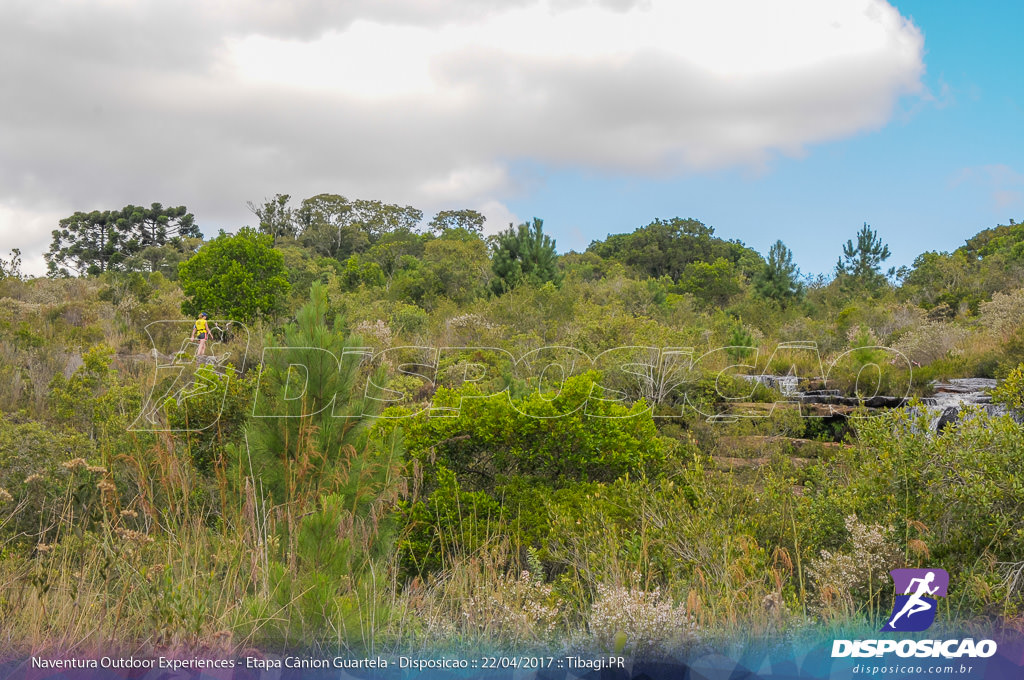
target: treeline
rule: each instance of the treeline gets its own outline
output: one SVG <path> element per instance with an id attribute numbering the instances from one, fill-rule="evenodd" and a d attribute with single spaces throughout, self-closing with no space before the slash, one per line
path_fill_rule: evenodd
<path id="1" fill-rule="evenodd" d="M 290 271 L 290 283 L 305 292 L 310 281 L 332 268 L 351 285 L 381 286 L 406 300 L 428 304 L 442 296 L 461 303 L 487 294 L 500 294 L 523 283 L 558 285 L 569 270 L 584 276 L 600 276 L 619 263 L 632 277 L 650 279 L 670 293 L 690 294 L 704 303 L 722 307 L 745 291 L 783 306 L 803 301 L 808 284 L 820 287 L 828 283 L 847 293 L 877 295 L 890 291 L 940 315 L 972 314 L 995 292 L 1012 288 L 1024 281 L 1024 227 L 1014 222 L 980 232 L 952 253 L 925 252 L 909 268 L 882 270 L 890 254 L 887 244 L 866 224 L 841 247 L 841 255 L 830 277 L 802 277 L 793 262 L 791 250 L 778 240 L 764 257 L 739 241 L 715 237 L 714 229 L 694 219 L 657 219 L 645 226 L 592 243 L 583 253 L 556 254 L 554 240 L 544 234 L 541 220 L 513 226 L 495 236 L 484 237 L 484 215 L 469 209 L 440 211 L 427 222 L 419 208 L 329 194 L 315 195 L 293 206 L 290 195 L 279 194 L 261 204 L 248 204 L 258 222 L 252 232 L 268 236 L 270 246 L 280 250 Z M 194 216 L 184 206 L 168 207 L 155 203 L 148 207 L 129 205 L 117 210 L 77 212 L 61 221 L 46 257 L 50 276 L 95 275 L 108 271 L 157 272 L 175 280 L 181 264 L 198 252 L 203 243 Z M 10 262 L 0 261 L 0 275 L 13 275 L 20 253 L 12 253 Z"/>
<path id="2" fill-rule="evenodd" d="M 574 292 L 560 297 L 564 305 L 618 279 L 629 280 L 635 300 L 625 304 L 662 323 L 685 308 L 697 313 L 721 312 L 712 322 L 718 341 L 750 347 L 765 336 L 786 340 L 814 339 L 820 347 L 903 343 L 899 348 L 918 369 L 935 363 L 935 371 L 976 376 L 1005 376 L 1024 355 L 1024 341 L 1003 336 L 959 350 L 956 346 L 977 323 L 984 304 L 994 310 L 1014 303 L 999 299 L 1024 286 L 1024 227 L 1015 221 L 982 231 L 953 252 L 924 252 L 908 267 L 884 268 L 891 252 L 881 236 L 866 223 L 844 243 L 837 244 L 838 258 L 830 274 L 803 275 L 783 241 L 776 241 L 764 256 L 737 240 L 725 240 L 697 219 L 657 219 L 632 231 L 593 241 L 583 252 L 558 253 L 540 218 L 485 236 L 485 217 L 472 209 L 442 210 L 428 220 L 416 207 L 321 193 L 294 203 L 289 195 L 279 194 L 261 204 L 249 204 L 257 225 L 202 241 L 193 215 L 185 207 L 165 208 L 160 204 L 75 214 L 62 220 L 46 258 L 52 277 L 102 275 L 111 281 L 110 299 L 117 302 L 125 291 L 143 296 L 154 273 L 177 283 L 186 296 L 179 307 L 184 314 L 207 313 L 248 323 L 260 317 L 272 324 L 293 314 L 307 299 L 315 281 L 376 310 L 378 317 L 408 331 L 422 326 L 429 317 L 475 313 L 516 289 L 574 286 Z M 12 276 L 21 264 L 14 251 L 9 262 L 0 259 L 0 275 Z M 927 370 L 918 373 L 921 381 L 935 376 Z"/>
<path id="3" fill-rule="evenodd" d="M 280 194 L 260 205 L 248 204 L 258 222 L 254 229 L 239 235 L 252 239 L 258 233 L 269 237 L 269 245 L 282 253 L 293 284 L 308 291 L 308 280 L 332 268 L 352 285 L 382 286 L 407 300 L 428 303 L 440 296 L 463 302 L 488 294 L 498 295 L 523 283 L 558 285 L 568 270 L 598 277 L 618 263 L 633 277 L 647 278 L 671 293 L 690 294 L 707 305 L 723 306 L 748 289 L 755 295 L 785 305 L 803 300 L 806 286 L 785 244 L 776 241 L 765 258 L 741 242 L 715 237 L 714 229 L 694 219 L 657 219 L 645 226 L 592 243 L 584 252 L 557 256 L 553 239 L 543 233 L 542 220 L 514 226 L 492 237 L 483 236 L 484 216 L 473 210 L 444 210 L 425 223 L 423 212 L 413 207 L 323 193 L 292 205 L 290 195 Z M 50 276 L 97 275 L 106 272 L 157 272 L 175 280 L 184 261 L 195 255 L 203 243 L 193 215 L 183 206 L 167 208 L 156 202 L 147 208 L 130 205 L 118 210 L 78 212 L 61 221 L 46 257 Z M 963 289 L 965 268 L 994 253 L 1012 249 L 1015 235 L 1004 231 L 983 239 L 984 233 L 953 255 L 928 253 L 897 276 L 915 290 L 929 288 L 921 302 L 976 303 L 980 298 Z M 843 287 L 875 292 L 895 280 L 892 269 L 885 276 L 880 267 L 889 256 L 888 248 L 865 223 L 854 240 L 846 241 L 834 274 Z M 949 283 L 939 291 L 932 285 L 937 277 Z"/>

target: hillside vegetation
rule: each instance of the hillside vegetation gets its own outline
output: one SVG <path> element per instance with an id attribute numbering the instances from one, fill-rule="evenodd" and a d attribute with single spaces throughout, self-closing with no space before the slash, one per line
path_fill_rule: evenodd
<path id="1" fill-rule="evenodd" d="M 442 211 L 427 223 L 415 208 L 321 194 L 299 203 L 281 195 L 254 209 L 259 226 L 203 241 L 188 210 L 159 206 L 73 215 L 54 233 L 49 278 L 22 278 L 16 251 L 0 267 L 0 643 L 16 651 L 294 648 L 314 646 L 372 651 L 433 647 L 618 649 L 655 656 L 720 636 L 788 634 L 815 625 L 881 627 L 893 602 L 889 569 L 905 566 L 943 567 L 952 575 L 941 626 L 1024 629 L 1024 432 L 1009 415 L 968 414 L 936 433 L 924 408 L 801 408 L 739 374 L 797 375 L 806 388 L 833 388 L 848 396 L 927 397 L 934 379 L 996 377 L 994 399 L 1012 412 L 1024 403 L 1024 227 L 1013 222 L 978 233 L 953 253 L 923 252 L 908 269 L 885 270 L 889 248 L 867 224 L 836 245 L 838 263 L 829 276 L 802 277 L 781 241 L 764 256 L 693 219 L 667 218 L 560 256 L 538 218 L 488 238 L 475 211 Z M 200 310 L 212 320 L 211 360 L 196 362 L 188 338 Z"/>

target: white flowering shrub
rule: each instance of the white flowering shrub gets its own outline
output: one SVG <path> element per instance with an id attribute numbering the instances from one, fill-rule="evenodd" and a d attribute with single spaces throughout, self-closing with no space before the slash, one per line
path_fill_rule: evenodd
<path id="1" fill-rule="evenodd" d="M 473 313 L 465 313 L 449 318 L 446 323 L 449 327 L 456 328 L 485 329 L 492 330 L 498 327 L 491 323 L 479 314 Z"/>
<path id="2" fill-rule="evenodd" d="M 498 640 L 521 641 L 531 639 L 546 639 L 553 633 L 560 617 L 559 601 L 551 585 L 544 582 L 543 578 L 525 570 L 517 576 L 508 575 L 496 581 L 493 590 L 477 592 L 467 598 L 465 608 L 467 623 L 482 632 L 487 631 Z"/>
<path id="3" fill-rule="evenodd" d="M 652 590 L 644 590 L 637 585 L 638 578 L 634 578 L 634 582 L 626 586 L 598 585 L 596 598 L 591 607 L 587 621 L 589 639 L 581 641 L 579 646 L 592 652 L 600 650 L 644 657 L 665 656 L 693 642 L 697 637 L 695 621 L 682 604 L 675 604 L 656 587 Z"/>
<path id="4" fill-rule="evenodd" d="M 393 334 L 389 325 L 384 320 L 378 319 L 374 321 L 365 320 L 360 322 L 353 327 L 353 333 L 365 339 L 373 341 L 382 348 L 387 348 L 392 346 L 393 342 Z"/>
<path id="5" fill-rule="evenodd" d="M 981 303 L 979 313 L 981 324 L 999 336 L 1007 336 L 1024 323 L 1024 288 L 1008 293 L 995 292 L 990 302 Z"/>
<path id="6" fill-rule="evenodd" d="M 821 551 L 819 557 L 811 561 L 808 567 L 808 573 L 816 591 L 816 609 L 825 619 L 840 615 L 849 616 L 862 604 L 873 606 L 880 597 L 880 591 L 888 582 L 888 571 L 903 564 L 904 557 L 897 544 L 889 537 L 891 529 L 878 525 L 865 525 L 854 515 L 850 515 L 845 522 L 850 538 L 847 552 Z"/>
<path id="7" fill-rule="evenodd" d="M 902 335 L 894 347 L 917 364 L 924 365 L 944 357 L 953 352 L 959 342 L 965 338 L 968 332 L 964 329 L 952 324 L 933 321 L 926 321 Z"/>
<path id="8" fill-rule="evenodd" d="M 469 580 L 456 583 L 457 578 L 429 591 L 423 599 L 414 603 L 414 607 L 425 621 L 427 637 L 432 640 L 450 640 L 458 638 L 490 642 L 511 648 L 551 640 L 562 617 L 563 603 L 550 584 L 545 583 L 542 577 L 525 570 L 517 574 L 497 575 L 485 564 L 479 573 L 469 574 Z"/>

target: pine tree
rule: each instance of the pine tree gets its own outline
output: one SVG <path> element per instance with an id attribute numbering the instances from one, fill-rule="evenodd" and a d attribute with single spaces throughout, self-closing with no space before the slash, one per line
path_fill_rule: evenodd
<path id="1" fill-rule="evenodd" d="M 881 271 L 881 264 L 890 257 L 890 251 L 868 224 L 866 222 L 857 234 L 856 244 L 849 239 L 843 247 L 843 255 L 837 262 L 836 273 L 839 278 L 851 279 L 860 284 L 869 287 L 875 287 L 885 282 L 885 276 Z"/>
<path id="2" fill-rule="evenodd" d="M 799 270 L 792 260 L 792 252 L 781 240 L 777 240 L 770 249 L 767 261 L 761 271 L 756 274 L 754 280 L 755 291 L 762 297 L 775 300 L 782 304 L 797 300 L 803 296 L 804 290 L 804 285 L 798 281 Z"/>
<path id="3" fill-rule="evenodd" d="M 299 310 L 295 322 L 285 327 L 283 338 L 267 338 L 266 346 L 282 348 L 267 352 L 261 369 L 254 412 L 264 417 L 253 417 L 247 435 L 252 467 L 276 502 L 296 503 L 300 507 L 307 507 L 322 494 L 336 491 L 344 469 L 367 448 L 366 427 L 375 411 L 375 401 L 364 399 L 364 391 L 359 383 L 361 354 L 353 353 L 352 348 L 362 346 L 361 340 L 354 336 L 346 337 L 341 328 L 342 322 L 339 318 L 331 328 L 327 323 L 328 301 L 325 287 L 318 282 L 311 287 L 310 300 Z"/>
<path id="4" fill-rule="evenodd" d="M 404 491 L 404 449 L 400 427 L 379 435 L 370 428 L 378 403 L 364 397 L 361 338 L 345 335 L 341 318 L 327 324 L 328 302 L 325 286 L 318 282 L 312 285 L 309 302 L 300 309 L 295 322 L 286 326 L 282 338 L 267 338 L 266 346 L 283 348 L 265 353 L 255 405 L 255 414 L 246 431 L 247 450 L 239 449 L 238 472 L 268 497 L 268 504 L 279 511 L 280 552 L 271 555 L 270 589 L 285 615 L 278 632 L 285 640 L 291 634 L 309 642 L 338 633 L 332 626 L 357 626 L 366 595 L 394 551 L 400 525 L 397 507 Z M 373 375 L 375 384 L 385 384 L 382 373 Z"/>
<path id="5" fill-rule="evenodd" d="M 524 223 L 515 228 L 511 226 L 497 236 L 497 243 L 492 260 L 492 268 L 496 276 L 491 285 L 494 292 L 500 294 L 524 283 L 537 285 L 550 281 L 558 285 L 561 280 L 561 274 L 558 270 L 555 241 L 543 233 L 541 219 L 534 217 L 532 223 Z"/>
<path id="6" fill-rule="evenodd" d="M 748 330 L 744 327 L 742 323 L 738 323 L 733 327 L 728 340 L 728 345 L 726 352 L 730 359 L 736 362 L 741 362 L 755 352 L 755 342 L 753 337 Z"/>

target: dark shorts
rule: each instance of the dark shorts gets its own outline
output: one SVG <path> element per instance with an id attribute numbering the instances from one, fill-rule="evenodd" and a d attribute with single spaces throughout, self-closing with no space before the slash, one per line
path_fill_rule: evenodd
<path id="1" fill-rule="evenodd" d="M 199 332 L 196 337 L 200 340 L 205 340 L 207 337 L 207 333 L 205 332 Z"/>

